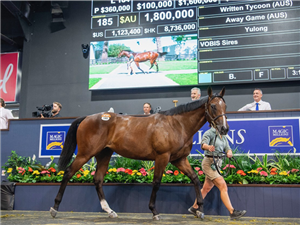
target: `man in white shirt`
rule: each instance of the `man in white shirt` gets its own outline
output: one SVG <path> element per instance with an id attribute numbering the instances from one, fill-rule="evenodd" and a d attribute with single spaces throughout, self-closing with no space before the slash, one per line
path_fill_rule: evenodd
<path id="1" fill-rule="evenodd" d="M 255 90 L 254 88 L 253 96 L 254 102 L 246 105 L 238 110 L 239 111 L 250 111 L 267 110 L 271 110 L 271 105 L 267 102 L 261 100 L 263 94 L 261 89 L 256 88 Z"/>
<path id="2" fill-rule="evenodd" d="M 195 87 L 191 89 L 191 97 L 192 101 L 200 99 L 201 95 L 201 91 L 200 88 Z"/>
<path id="3" fill-rule="evenodd" d="M 14 118 L 10 110 L 4 108 L 6 104 L 5 105 L 5 101 L 1 98 L 0 99 L 0 129 L 7 129 L 8 127 L 8 119 L 12 119 Z"/>

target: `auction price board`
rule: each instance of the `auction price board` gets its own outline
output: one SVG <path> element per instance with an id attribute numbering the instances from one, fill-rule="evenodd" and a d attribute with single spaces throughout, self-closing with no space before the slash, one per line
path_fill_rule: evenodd
<path id="1" fill-rule="evenodd" d="M 280 81 L 300 79 L 300 1 L 293 0 L 273 1 L 196 0 L 154 0 L 150 1 L 120 0 L 100 1 L 93 0 L 91 10 L 91 40 L 95 42 L 103 41 L 133 39 L 142 38 L 172 36 L 176 36 L 178 41 L 184 41 L 186 36 L 194 34 L 197 39 L 198 84 L 215 84 Z"/>
<path id="2" fill-rule="evenodd" d="M 199 43 L 199 83 L 221 83 L 271 81 L 293 80 L 300 79 L 300 1 L 295 1 L 287 0 L 285 1 L 239 1 L 226 3 L 219 5 L 199 7 L 199 27 L 198 31 Z"/>
<path id="3" fill-rule="evenodd" d="M 97 40 L 105 40 L 108 38 L 117 38 L 115 37 L 130 38 L 133 36 L 141 35 L 144 37 L 166 36 L 171 34 L 169 33 L 183 32 L 183 34 L 188 34 L 190 33 L 197 34 L 198 26 L 198 9 L 195 5 L 192 7 L 182 7 L 186 1 L 180 0 L 179 2 L 172 0 L 150 1 L 117 0 L 116 0 L 109 1 L 92 1 L 92 22 L 91 20 L 92 35 L 93 39 Z M 217 0 L 193 0 L 197 2 L 217 2 Z M 131 32 L 129 32 L 133 29 L 139 29 Z"/>

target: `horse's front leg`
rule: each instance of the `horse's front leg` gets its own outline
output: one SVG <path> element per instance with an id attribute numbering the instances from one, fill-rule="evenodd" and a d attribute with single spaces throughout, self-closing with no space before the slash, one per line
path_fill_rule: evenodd
<path id="1" fill-rule="evenodd" d="M 162 176 L 166 166 L 168 164 L 170 156 L 169 154 L 162 154 L 164 155 L 159 155 L 156 157 L 155 164 L 155 168 L 153 182 L 153 187 L 149 204 L 149 209 L 152 211 L 153 215 L 153 220 L 160 220 L 160 218 L 159 214 L 156 209 L 155 205 L 156 199 L 156 194 L 159 189 L 161 182 Z"/>
<path id="2" fill-rule="evenodd" d="M 204 219 L 203 203 L 203 199 L 200 188 L 200 182 L 197 175 L 196 174 L 190 165 L 186 157 L 184 157 L 172 162 L 170 162 L 174 165 L 186 175 L 190 178 L 193 183 L 195 188 L 196 194 L 197 203 L 199 207 L 196 211 L 196 214 L 198 218 Z"/>
<path id="3" fill-rule="evenodd" d="M 103 190 L 103 180 L 106 173 L 111 156 L 113 152 L 109 149 L 103 149 L 99 154 L 95 156 L 97 160 L 97 168 L 96 172 L 94 176 L 94 182 L 96 189 L 100 202 L 102 209 L 107 212 L 110 218 L 113 218 L 118 217 L 118 216 L 115 211 L 112 210 L 109 206 L 105 198 Z"/>
<path id="4" fill-rule="evenodd" d="M 135 62 L 136 65 L 139 70 L 141 70 L 145 75 L 145 72 L 140 68 L 139 63 L 140 62 Z"/>

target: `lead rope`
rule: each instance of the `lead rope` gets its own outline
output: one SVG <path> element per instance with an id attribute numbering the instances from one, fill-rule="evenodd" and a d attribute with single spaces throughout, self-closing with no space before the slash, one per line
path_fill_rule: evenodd
<path id="1" fill-rule="evenodd" d="M 225 158 L 227 155 L 227 153 L 226 152 L 222 152 L 220 153 L 224 155 L 222 156 L 218 156 L 219 160 L 218 158 L 216 162 L 214 151 L 213 153 L 212 151 L 213 160 L 215 167 L 218 173 L 222 176 L 227 176 L 230 172 L 231 169 L 230 166 L 229 167 L 227 170 L 227 172 L 223 175 L 221 174 L 218 164 L 220 159 L 221 161 L 221 158 Z M 236 159 L 232 156 L 231 158 L 228 158 L 229 160 L 229 166 L 231 163 L 231 160 L 235 161 L 236 165 L 238 168 L 239 170 L 240 168 L 240 166 L 238 164 Z M 214 142 L 214 147 L 215 145 L 218 133 L 217 128 L 216 130 L 216 134 Z"/>
<path id="2" fill-rule="evenodd" d="M 222 175 L 220 172 L 218 164 L 220 159 L 221 161 L 221 158 L 225 157 L 225 155 L 220 157 L 221 156 L 218 156 L 219 160 L 218 158 L 216 162 L 215 156 L 216 157 L 214 152 L 212 152 L 213 160 L 215 167 L 218 173 L 222 176 Z M 215 127 L 216 131 L 216 135 L 215 137 L 213 146 L 215 146 L 216 141 L 218 133 L 217 129 Z"/>

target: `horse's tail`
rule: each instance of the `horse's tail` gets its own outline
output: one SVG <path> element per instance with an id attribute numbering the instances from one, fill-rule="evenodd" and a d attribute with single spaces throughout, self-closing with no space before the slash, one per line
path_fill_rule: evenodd
<path id="1" fill-rule="evenodd" d="M 79 125 L 86 117 L 86 116 L 78 118 L 74 121 L 73 121 L 68 131 L 66 138 L 60 157 L 58 164 L 58 166 L 59 170 L 63 170 L 64 171 L 71 160 L 76 148 L 77 144 L 77 140 L 76 136 L 77 132 L 77 129 Z"/>
<path id="2" fill-rule="evenodd" d="M 158 52 L 160 57 L 165 55 L 169 52 Z"/>

